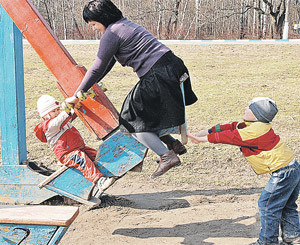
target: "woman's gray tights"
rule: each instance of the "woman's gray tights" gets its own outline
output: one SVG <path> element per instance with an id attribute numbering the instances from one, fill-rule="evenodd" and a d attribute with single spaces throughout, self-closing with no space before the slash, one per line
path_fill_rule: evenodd
<path id="1" fill-rule="evenodd" d="M 168 149 L 162 142 L 158 136 L 158 135 L 152 132 L 140 132 L 138 133 L 133 133 L 131 134 L 134 138 L 145 146 L 153 151 L 158 155 L 160 156 L 164 154 L 169 151 Z"/>

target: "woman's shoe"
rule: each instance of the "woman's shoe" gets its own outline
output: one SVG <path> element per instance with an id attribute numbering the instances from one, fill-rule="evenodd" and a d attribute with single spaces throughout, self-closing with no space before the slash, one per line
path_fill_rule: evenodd
<path id="1" fill-rule="evenodd" d="M 160 156 L 160 160 L 159 165 L 155 172 L 153 173 L 151 177 L 154 178 L 160 176 L 166 172 L 171 168 L 177 166 L 178 166 L 181 164 L 180 160 L 176 154 L 173 150 L 171 150 Z"/>

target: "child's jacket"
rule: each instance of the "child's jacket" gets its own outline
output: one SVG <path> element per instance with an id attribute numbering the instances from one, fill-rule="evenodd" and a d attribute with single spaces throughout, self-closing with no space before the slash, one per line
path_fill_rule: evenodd
<path id="1" fill-rule="evenodd" d="M 294 158 L 292 151 L 288 148 L 286 144 L 281 141 L 279 136 L 275 134 L 271 127 L 271 123 L 253 122 L 244 122 L 242 123 L 234 122 L 231 124 L 218 125 L 209 130 L 208 141 L 212 143 L 221 143 L 241 146 L 241 151 L 249 162 L 254 170 L 258 174 L 263 174 L 275 171 L 289 164 Z"/>
<path id="2" fill-rule="evenodd" d="M 80 149 L 85 147 L 85 144 L 79 132 L 71 123 L 76 117 L 75 112 L 71 117 L 63 110 L 58 116 L 52 119 L 46 120 L 37 125 L 34 130 L 35 134 L 39 140 L 43 142 L 47 142 L 51 148 L 54 152 L 59 161 L 63 155 L 71 152 L 76 149 Z"/>

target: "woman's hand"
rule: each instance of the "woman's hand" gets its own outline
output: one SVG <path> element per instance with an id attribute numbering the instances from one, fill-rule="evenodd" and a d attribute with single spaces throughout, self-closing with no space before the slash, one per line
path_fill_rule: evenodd
<path id="1" fill-rule="evenodd" d="M 65 100 L 66 103 L 73 104 L 75 106 L 79 101 L 79 99 L 74 96 L 70 97 L 66 99 Z"/>
<path id="2" fill-rule="evenodd" d="M 191 139 L 192 142 L 196 144 L 203 142 L 207 142 L 208 140 L 207 136 L 202 136 L 198 137 L 190 134 L 190 133 L 187 132 L 187 136 L 190 140 Z"/>

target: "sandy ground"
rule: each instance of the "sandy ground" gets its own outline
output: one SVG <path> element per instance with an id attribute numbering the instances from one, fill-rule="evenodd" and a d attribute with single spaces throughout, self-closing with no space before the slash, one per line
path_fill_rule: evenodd
<path id="1" fill-rule="evenodd" d="M 192 189 L 187 187 L 177 188 L 166 186 L 159 186 L 159 179 L 156 184 L 151 183 L 146 180 L 142 183 L 131 179 L 130 175 L 126 175 L 107 191 L 107 195 L 103 197 L 101 206 L 95 209 L 90 210 L 85 206 L 80 206 L 80 214 L 71 226 L 61 242 L 62 245 L 78 244 L 83 245 L 106 244 L 180 244 L 217 244 L 221 245 L 246 244 L 256 241 L 260 226 L 257 205 L 257 201 L 262 188 L 221 189 L 209 190 Z"/>
<path id="2" fill-rule="evenodd" d="M 101 207 L 89 211 L 86 206 L 80 205 L 80 214 L 63 238 L 60 244 L 67 245 L 128 244 L 188 244 L 195 245 L 202 244 L 243 245 L 256 241 L 260 227 L 257 202 L 262 189 L 270 176 L 257 176 L 246 161 L 238 148 L 234 146 L 206 144 L 196 145 L 188 144 L 188 153 L 180 157 L 183 164 L 179 167 L 171 170 L 156 180 L 152 180 L 148 177 L 156 167 L 150 154 L 141 174 L 127 174 L 108 190 Z M 189 69 L 193 83 L 193 89 L 200 100 L 194 105 L 187 108 L 187 124 L 190 132 L 194 133 L 220 123 L 226 123 L 239 120 L 248 101 L 257 96 L 270 96 L 277 102 L 280 110 L 273 125 L 274 129 L 293 151 L 296 159 L 300 160 L 299 133 L 299 62 L 298 55 L 300 51 L 300 45 L 172 45 L 172 50 L 184 60 Z M 57 162 L 46 144 L 42 144 L 33 136 L 33 129 L 40 120 L 35 110 L 36 101 L 41 94 L 50 94 L 55 96 L 55 92 L 59 93 L 55 85 L 56 80 L 42 65 L 34 50 L 27 45 L 25 49 L 26 114 L 28 159 L 51 166 Z M 104 82 L 108 89 L 106 94 L 119 111 L 126 95 L 137 81 L 136 75 L 130 70 L 117 65 Z M 91 65 L 99 45 L 87 45 L 83 48 L 76 45 L 69 45 L 68 49 L 77 62 L 87 67 Z M 87 145 L 95 148 L 99 147 L 99 142 L 88 134 L 84 125 L 80 122 L 74 124 L 84 137 Z"/>

